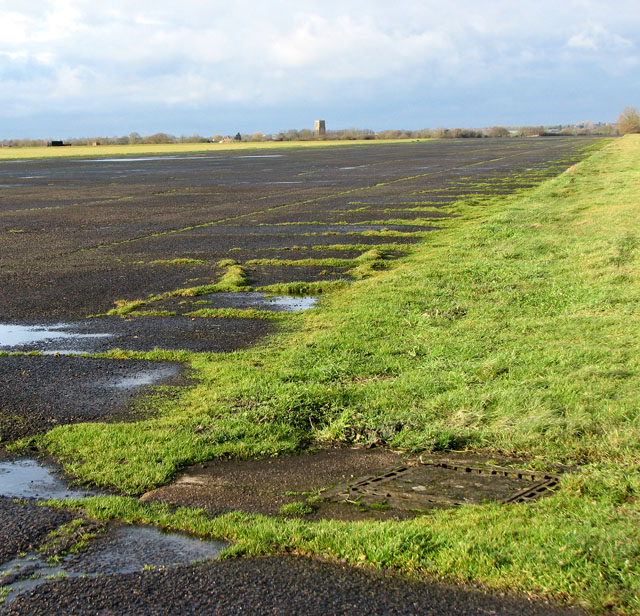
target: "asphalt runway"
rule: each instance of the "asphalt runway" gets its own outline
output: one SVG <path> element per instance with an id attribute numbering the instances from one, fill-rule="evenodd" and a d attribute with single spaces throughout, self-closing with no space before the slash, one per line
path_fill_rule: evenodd
<path id="1" fill-rule="evenodd" d="M 7 161 L 0 162 L 0 325 L 71 324 L 83 334 L 111 334 L 78 342 L 72 351 L 105 351 L 115 347 L 144 350 L 156 347 L 221 353 L 246 347 L 273 331 L 276 325 L 255 319 L 187 319 L 183 315 L 83 321 L 87 316 L 107 312 L 119 300 L 135 300 L 194 286 L 215 283 L 225 271 L 218 261 L 231 258 L 242 264 L 256 258 L 358 257 L 367 247 L 390 242 L 410 244 L 421 240 L 417 233 L 434 233 L 449 216 L 446 205 L 460 198 L 478 199 L 533 185 L 559 173 L 582 158 L 585 138 L 533 138 L 527 139 L 437 141 L 422 143 L 359 145 L 334 148 L 240 151 L 175 156 Z M 416 582 L 303 558 L 278 557 L 261 559 L 241 559 L 162 570 L 49 581 L 0 607 L 6 614 L 452 614 L 578 614 L 522 598 L 487 595 L 471 589 Z M 40 341 L 29 346 L 4 342 L 0 339 L 0 430 L 0 457 L 8 457 L 3 444 L 69 422 L 132 419 L 136 392 L 148 391 L 140 374 L 152 368 L 145 363 L 63 356 L 7 356 L 10 352 L 55 351 L 55 343 Z M 37 550 L 49 531 L 73 519 L 70 513 L 0 499 L 0 561 L 7 562 L 26 550 Z M 254 287 L 279 282 L 347 279 L 344 269 L 309 265 L 279 266 L 247 265 L 248 283 Z M 362 250 L 331 251 L 333 244 L 363 244 Z M 131 386 L 118 389 L 113 383 L 124 382 Z"/>

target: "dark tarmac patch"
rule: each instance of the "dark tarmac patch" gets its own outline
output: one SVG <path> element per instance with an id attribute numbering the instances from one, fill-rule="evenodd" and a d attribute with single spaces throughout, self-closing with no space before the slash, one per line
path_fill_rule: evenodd
<path id="1" fill-rule="evenodd" d="M 342 484 L 368 473 L 382 472 L 390 466 L 399 464 L 405 460 L 404 456 L 382 449 L 326 449 L 307 455 L 286 456 L 261 460 L 215 460 L 192 468 L 182 473 L 175 482 L 147 493 L 140 498 L 144 501 L 203 507 L 215 514 L 236 510 L 272 515 L 277 515 L 283 505 L 307 499 L 310 494 L 332 485 Z M 352 517 L 358 513 L 354 507 L 346 507 L 341 517 Z"/>
<path id="2" fill-rule="evenodd" d="M 128 409 L 134 394 L 142 390 L 134 384 L 130 387 L 122 387 L 122 382 L 148 372 L 172 366 L 176 375 L 180 369 L 179 365 L 146 361 L 132 361 L 73 357 L 33 356 L 0 356 L 0 442 L 5 443 L 44 432 L 59 425 L 89 421 L 106 420 L 127 420 L 135 417 Z M 164 377 L 158 383 L 172 383 Z"/>
<path id="3" fill-rule="evenodd" d="M 57 319 L 61 321 L 67 321 L 105 312 L 113 308 L 115 300 L 132 300 L 180 288 L 210 283 L 214 281 L 210 269 L 205 269 L 201 266 L 150 265 L 113 262 L 113 258 L 104 259 L 104 255 L 87 254 L 61 260 L 53 258 L 48 263 L 24 265 L 26 271 L 13 261 L 0 269 L 0 321 Z M 153 258 L 163 258 L 162 254 Z"/>
<path id="4" fill-rule="evenodd" d="M 9 616 L 33 616 L 67 614 L 86 616 L 98 614 L 144 614 L 149 616 L 199 614 L 230 615 L 234 614 L 315 615 L 393 614 L 397 616 L 421 614 L 427 616 L 483 616 L 490 613 L 496 616 L 576 616 L 586 614 L 582 610 L 554 607 L 544 602 L 509 596 L 494 596 L 472 589 L 431 582 L 410 581 L 402 577 L 294 556 L 234 559 L 205 565 L 121 575 L 107 575 L 95 578 L 77 578 L 48 583 L 17 597 L 3 611 Z"/>
<path id="5" fill-rule="evenodd" d="M 50 532 L 62 525 L 69 522 L 77 516 L 71 512 L 45 507 L 38 506 L 32 503 L 22 502 L 16 502 L 12 499 L 0 497 L 0 563 L 7 562 L 21 553 L 33 551 L 38 548 Z"/>
<path id="6" fill-rule="evenodd" d="M 321 266 L 269 266 L 251 265 L 245 267 L 249 283 L 255 287 L 268 286 L 274 284 L 296 281 L 314 282 L 321 281 L 344 280 L 351 282 L 353 279 L 345 273 L 348 268 L 340 268 Z"/>

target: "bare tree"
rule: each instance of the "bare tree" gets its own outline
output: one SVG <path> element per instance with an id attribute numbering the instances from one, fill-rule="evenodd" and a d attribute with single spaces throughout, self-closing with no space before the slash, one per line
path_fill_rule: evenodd
<path id="1" fill-rule="evenodd" d="M 487 135 L 490 137 L 498 137 L 500 138 L 509 137 L 510 135 L 509 131 L 505 127 L 501 126 L 492 126 L 487 131 Z"/>
<path id="2" fill-rule="evenodd" d="M 628 106 L 623 109 L 618 119 L 617 124 L 618 131 L 622 134 L 640 133 L 640 115 L 637 108 Z"/>

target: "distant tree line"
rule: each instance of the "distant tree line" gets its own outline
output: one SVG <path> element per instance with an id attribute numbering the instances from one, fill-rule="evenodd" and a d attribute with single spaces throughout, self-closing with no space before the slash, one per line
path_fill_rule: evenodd
<path id="1" fill-rule="evenodd" d="M 273 134 L 258 132 L 251 134 L 236 133 L 235 136 L 216 134 L 210 137 L 205 137 L 198 134 L 176 136 L 162 132 L 146 136 L 133 132 L 126 136 L 112 137 L 71 138 L 64 141 L 64 145 L 119 145 L 142 144 L 205 143 L 213 143 L 229 141 L 256 142 L 288 141 L 362 140 L 446 138 L 456 139 L 465 138 L 502 138 L 535 136 L 578 135 L 608 135 L 625 134 L 629 132 L 640 132 L 640 122 L 637 109 L 627 106 L 616 123 L 584 123 L 569 125 L 508 127 L 504 126 L 494 126 L 486 128 L 425 128 L 417 130 L 398 129 L 375 131 L 368 129 L 352 128 L 337 130 L 327 130 L 325 135 L 316 135 L 312 129 L 291 129 Z M 0 139 L 0 147 L 45 147 L 53 142 L 43 139 Z"/>

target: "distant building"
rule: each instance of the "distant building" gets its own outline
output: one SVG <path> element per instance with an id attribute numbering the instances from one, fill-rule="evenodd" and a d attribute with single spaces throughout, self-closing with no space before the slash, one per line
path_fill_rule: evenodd
<path id="1" fill-rule="evenodd" d="M 61 147 L 65 145 L 63 141 L 61 140 L 52 140 L 49 145 L 53 147 Z"/>
<path id="2" fill-rule="evenodd" d="M 322 136 L 326 134 L 326 129 L 325 120 L 316 120 L 315 123 L 315 127 L 314 134 L 317 136 Z"/>

